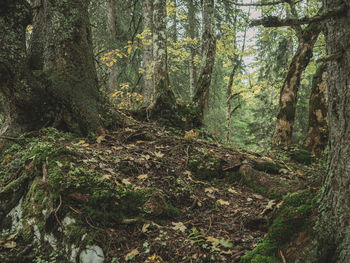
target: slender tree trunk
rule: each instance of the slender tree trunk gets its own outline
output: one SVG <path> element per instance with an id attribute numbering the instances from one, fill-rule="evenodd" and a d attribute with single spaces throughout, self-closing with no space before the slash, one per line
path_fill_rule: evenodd
<path id="1" fill-rule="evenodd" d="M 143 30 L 148 33 L 145 36 L 145 43 L 148 43 L 143 45 L 143 71 L 144 69 L 143 82 L 144 84 L 142 92 L 143 100 L 143 106 L 147 106 L 150 104 L 153 91 L 153 46 L 152 42 L 153 22 L 153 0 L 143 0 L 142 8 L 143 16 Z"/>
<path id="2" fill-rule="evenodd" d="M 173 15 L 172 20 L 173 20 L 172 31 L 172 40 L 175 42 L 177 42 L 178 37 L 177 30 L 177 14 L 176 11 Z M 177 1 L 175 0 L 173 0 L 174 4 L 174 7 L 177 8 Z"/>
<path id="3" fill-rule="evenodd" d="M 197 69 L 195 63 L 195 57 L 197 53 L 196 48 L 194 44 L 191 44 L 190 49 L 189 67 L 190 85 L 190 97 L 192 100 L 196 84 L 197 76 Z M 195 27 L 196 29 L 196 17 L 195 19 L 196 13 L 196 9 L 193 0 L 188 0 L 188 33 L 189 35 L 192 40 L 196 38 Z"/>
<path id="4" fill-rule="evenodd" d="M 298 89 L 300 85 L 301 76 L 308 64 L 312 56 L 313 48 L 321 29 L 320 24 L 314 23 L 309 25 L 303 30 L 299 39 L 299 43 L 298 48 L 289 67 L 287 75 L 280 94 L 279 107 L 276 126 L 273 138 L 272 144 L 276 146 L 287 146 L 291 144 L 292 134 L 295 116 Z"/>
<path id="5" fill-rule="evenodd" d="M 307 135 L 304 141 L 304 147 L 309 150 L 314 154 L 320 154 L 325 148 L 328 142 L 328 111 L 327 88 L 327 80 L 326 64 L 322 64 L 317 70 L 313 79 L 311 96 L 309 102 L 309 117 L 308 130 Z"/>
<path id="6" fill-rule="evenodd" d="M 216 46 L 214 15 L 214 0 L 203 0 L 203 10 L 202 14 L 203 18 L 203 34 L 202 39 L 203 45 L 202 60 L 202 64 L 195 90 L 194 95 L 193 101 L 198 108 L 199 112 L 199 116 L 202 121 L 208 106 L 209 91 L 215 59 L 216 50 Z"/>
<path id="7" fill-rule="evenodd" d="M 95 69 L 91 43 L 90 24 L 88 18 L 88 3 L 84 0 L 75 0 L 68 3 L 61 3 L 51 0 L 44 1 L 40 8 L 44 8 L 46 15 L 34 18 L 33 32 L 39 28 L 46 34 L 36 34 L 32 35 L 32 41 L 43 43 L 43 55 L 34 60 L 34 68 L 42 67 L 43 71 L 36 72 L 34 76 L 26 63 L 27 58 L 25 36 L 26 27 L 30 22 L 31 9 L 26 0 L 13 2 L 9 1 L 1 2 L 0 21 L 0 70 L 0 90 L 8 103 L 9 107 L 6 123 L 2 128 L 2 133 L 13 134 L 40 128 L 45 125 L 55 125 L 76 132 L 84 134 L 91 132 L 99 134 L 104 133 L 98 112 L 99 108 L 100 96 L 97 86 L 97 77 Z"/>
<path id="8" fill-rule="evenodd" d="M 174 94 L 169 85 L 169 80 L 167 64 L 167 60 L 166 17 L 166 0 L 155 0 L 153 3 L 153 49 L 154 71 L 153 80 L 154 78 L 154 87 L 151 102 L 147 110 L 151 115 L 158 116 L 163 116 L 173 114 L 173 108 L 175 104 L 175 98 Z"/>
<path id="9" fill-rule="evenodd" d="M 108 0 L 107 5 L 107 22 L 109 38 L 108 48 L 111 50 L 115 49 L 116 35 L 117 34 L 116 29 L 116 0 Z M 110 73 L 108 79 L 108 92 L 112 92 L 116 87 L 117 83 L 117 73 L 116 64 L 114 64 L 110 69 Z"/>

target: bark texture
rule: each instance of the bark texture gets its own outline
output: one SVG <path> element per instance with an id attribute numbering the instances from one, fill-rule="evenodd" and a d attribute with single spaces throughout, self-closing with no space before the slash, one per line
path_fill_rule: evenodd
<path id="1" fill-rule="evenodd" d="M 116 28 L 116 0 L 108 0 L 107 5 L 107 22 L 109 38 L 108 42 L 108 47 L 111 51 L 115 49 L 116 35 L 117 35 Z M 117 71 L 116 64 L 114 64 L 110 69 L 110 71 L 108 79 L 108 91 L 111 92 L 116 88 L 117 82 Z"/>
<path id="2" fill-rule="evenodd" d="M 153 49 L 154 71 L 154 85 L 151 103 L 148 108 L 148 112 L 152 115 L 165 116 L 172 112 L 172 109 L 175 104 L 175 98 L 174 94 L 169 85 L 169 80 L 167 64 L 167 55 L 166 22 L 166 0 L 155 0 L 153 3 Z"/>
<path id="3" fill-rule="evenodd" d="M 327 79 L 326 64 L 322 64 L 317 70 L 314 76 L 312 86 L 312 90 L 309 102 L 309 115 L 308 132 L 303 145 L 306 149 L 309 149 L 312 153 L 316 155 L 322 153 L 327 145 L 328 141 L 328 109 L 327 86 Z"/>
<path id="4" fill-rule="evenodd" d="M 152 41 L 153 23 L 153 0 L 143 0 L 142 6 L 143 18 L 143 30 L 148 32 L 151 34 L 146 34 L 145 39 L 146 44 L 143 45 L 142 55 L 143 57 L 143 68 L 144 72 L 143 79 L 144 86 L 142 91 L 143 101 L 144 106 L 148 106 L 151 100 L 153 89 L 153 73 L 152 75 L 153 67 L 153 46 Z M 146 42 L 151 42 L 150 45 Z"/>
<path id="5" fill-rule="evenodd" d="M 326 21 L 326 36 L 327 54 L 330 55 L 342 52 L 343 56 L 337 60 L 329 61 L 327 70 L 328 74 L 327 78 L 329 109 L 329 146 L 328 173 L 324 181 L 319 204 L 318 220 L 315 229 L 315 238 L 314 247 L 312 251 L 304 262 L 323 263 L 329 262 L 336 263 L 349 263 L 350 255 L 350 156 L 350 70 L 350 50 L 349 46 L 350 40 L 350 0 L 343 1 L 325 0 L 324 4 L 327 9 L 334 8 L 346 2 L 347 10 L 345 15 L 332 18 Z"/>
<path id="6" fill-rule="evenodd" d="M 296 52 L 289 67 L 287 75 L 280 94 L 279 107 L 276 126 L 273 138 L 272 144 L 276 146 L 287 146 L 291 144 L 294 121 L 295 117 L 297 98 L 297 94 L 300 84 L 301 76 L 307 66 L 308 65 L 313 54 L 313 48 L 316 41 L 321 30 L 320 24 L 314 23 L 307 26 L 299 35 L 299 44 Z"/>
<path id="7" fill-rule="evenodd" d="M 215 28 L 214 13 L 214 0 L 203 0 L 202 16 L 203 18 L 203 33 L 202 40 L 203 44 L 202 53 L 202 63 L 200 71 L 198 80 L 196 84 L 193 101 L 198 107 L 199 111 L 200 119 L 204 119 L 203 118 L 208 106 L 209 92 L 212 76 L 213 67 L 214 67 L 216 48 L 216 40 L 214 26 Z"/>
<path id="8" fill-rule="evenodd" d="M 190 98 L 192 99 L 194 92 L 196 84 L 197 76 L 197 69 L 195 63 L 195 57 L 197 53 L 196 47 L 192 44 L 190 47 L 189 69 L 190 83 Z M 188 11 L 188 33 L 191 39 L 192 39 L 196 38 L 196 30 L 195 32 L 196 25 L 196 21 L 195 17 L 197 12 L 196 13 L 196 8 L 193 0 L 188 0 L 188 7 L 187 5 Z"/>
<path id="9" fill-rule="evenodd" d="M 29 56 L 32 68 L 28 67 L 25 37 L 26 26 L 31 23 L 31 8 L 25 0 L 13 2 L 9 1 L 2 2 L 0 14 L 0 27 L 5 30 L 0 30 L 0 89 L 8 105 L 8 114 L 6 124 L 2 126 L 2 133 L 15 134 L 40 128 L 46 125 L 52 125 L 80 133 L 85 134 L 91 131 L 100 134 L 103 130 L 98 113 L 100 98 L 97 87 L 97 80 L 92 49 L 89 18 L 87 10 L 89 1 L 81 0 L 76 0 L 63 3 L 51 0 L 42 1 L 35 9 L 33 24 L 32 47 L 38 47 L 42 52 L 41 56 L 33 49 Z M 31 69 L 40 70 L 33 73 Z M 45 34 L 39 33 L 40 29 Z"/>

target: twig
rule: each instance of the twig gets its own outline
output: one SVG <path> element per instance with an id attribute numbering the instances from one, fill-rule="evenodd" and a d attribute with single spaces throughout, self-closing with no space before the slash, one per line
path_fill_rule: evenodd
<path id="1" fill-rule="evenodd" d="M 282 263 L 286 263 L 286 260 L 283 254 L 282 250 L 279 251 L 282 261 L 284 262 Z"/>
<path id="2" fill-rule="evenodd" d="M 209 222 L 209 226 L 205 233 L 206 236 L 209 232 L 211 228 L 212 224 L 212 218 L 210 215 Z"/>
<path id="3" fill-rule="evenodd" d="M 63 229 L 62 223 L 60 221 L 57 215 L 57 213 L 59 210 L 62 204 L 62 198 L 60 194 L 59 196 L 59 204 L 57 208 L 55 210 L 54 214 L 57 221 L 61 228 Z"/>
<path id="4" fill-rule="evenodd" d="M 338 53 L 329 55 L 329 56 L 324 57 L 317 60 L 316 59 L 316 63 L 325 62 L 336 60 L 342 57 L 343 55 L 344 54 L 340 52 Z"/>
<path id="5" fill-rule="evenodd" d="M 25 139 L 22 138 L 17 138 L 5 136 L 0 136 L 0 139 L 2 139 L 14 141 L 20 141 Z"/>

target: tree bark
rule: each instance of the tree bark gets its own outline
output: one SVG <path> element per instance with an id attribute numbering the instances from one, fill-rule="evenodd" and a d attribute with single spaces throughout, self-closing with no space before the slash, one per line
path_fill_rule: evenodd
<path id="1" fill-rule="evenodd" d="M 93 132 L 100 134 L 105 133 L 98 114 L 100 98 L 97 86 L 97 78 L 95 70 L 87 8 L 88 8 L 88 1 L 82 0 L 75 0 L 68 3 L 62 3 L 46 0 L 38 8 L 43 8 L 46 15 L 40 15 L 40 9 L 34 16 L 33 32 L 40 29 L 46 34 L 33 34 L 31 41 L 38 43 L 42 42 L 43 56 L 30 56 L 36 62 L 32 64 L 34 69 L 43 69 L 33 74 L 26 61 L 27 59 L 25 33 L 26 27 L 31 21 L 31 9 L 26 0 L 16 2 L 8 1 L 2 2 L 0 14 L 0 27 L 4 30 L 0 30 L 0 89 L 8 105 L 8 116 L 1 132 L 13 135 L 25 131 L 34 130 L 44 126 L 55 125 L 82 134 Z"/>
<path id="2" fill-rule="evenodd" d="M 309 116 L 308 131 L 303 146 L 308 149 L 315 155 L 321 154 L 327 145 L 328 141 L 328 111 L 327 88 L 327 80 L 326 64 L 322 64 L 317 70 L 313 78 L 312 89 L 309 102 Z"/>
<path id="3" fill-rule="evenodd" d="M 146 34 L 145 38 L 145 42 L 149 41 L 152 43 L 143 45 L 143 68 L 144 72 L 143 77 L 143 82 L 144 84 L 142 92 L 143 100 L 143 105 L 146 106 L 150 105 L 153 89 L 153 46 L 152 42 L 153 22 L 153 0 L 143 0 L 142 10 L 143 14 L 143 28 L 144 32 L 146 31 L 151 34 Z"/>
<path id="4" fill-rule="evenodd" d="M 202 53 L 202 63 L 200 71 L 198 80 L 196 84 L 193 101 L 198 108 L 199 112 L 199 118 L 203 120 L 203 118 L 208 106 L 209 92 L 214 64 L 215 60 L 216 48 L 216 40 L 214 26 L 215 28 L 214 13 L 214 0 L 203 0 L 202 8 L 203 10 L 202 14 L 203 20 L 203 33 L 202 40 L 203 44 Z"/>
<path id="5" fill-rule="evenodd" d="M 107 17 L 108 35 L 109 33 L 108 40 L 109 38 L 108 48 L 111 50 L 115 49 L 116 37 L 117 34 L 116 29 L 116 0 L 108 0 L 107 5 Z M 108 92 L 112 92 L 116 89 L 117 81 L 117 73 L 116 64 L 114 64 L 110 69 L 110 71 L 108 79 Z"/>
<path id="6" fill-rule="evenodd" d="M 153 3 L 153 49 L 154 71 L 153 80 L 154 78 L 154 85 L 151 103 L 147 109 L 151 116 L 163 116 L 168 115 L 173 113 L 172 110 L 175 104 L 175 96 L 169 85 L 169 80 L 167 64 L 167 60 L 166 17 L 166 0 L 155 0 Z"/>
<path id="7" fill-rule="evenodd" d="M 190 47 L 189 69 L 190 85 L 190 97 L 192 100 L 196 84 L 197 76 L 197 69 L 195 63 L 195 57 L 197 53 L 196 48 L 194 44 L 193 43 Z M 196 28 L 195 22 L 196 22 L 195 18 L 196 14 L 196 9 L 193 0 L 188 0 L 188 33 L 190 37 L 192 40 L 196 38 L 195 28 Z"/>
<path id="8" fill-rule="evenodd" d="M 349 262 L 350 256 L 350 190 L 350 124 L 350 76 L 349 72 L 350 64 L 350 50 L 349 46 L 350 40 L 350 0 L 345 1 L 348 8 L 345 16 L 334 17 L 326 22 L 326 38 L 327 54 L 329 55 L 341 52 L 344 55 L 339 59 L 328 62 L 327 72 L 328 72 L 327 80 L 329 109 L 329 143 L 328 174 L 324 180 L 320 195 L 317 224 L 316 222 L 315 233 L 314 246 L 311 252 L 303 262 L 322 263 L 330 262 L 335 263 L 345 263 Z M 342 1 L 324 0 L 324 4 L 327 9 L 337 7 L 343 3 Z"/>
<path id="9" fill-rule="evenodd" d="M 273 138 L 272 144 L 276 146 L 287 146 L 291 144 L 296 107 L 298 89 L 300 85 L 301 76 L 308 64 L 313 54 L 313 48 L 316 41 L 321 30 L 321 24 L 314 23 L 309 25 L 300 33 L 299 40 L 299 44 L 296 52 L 289 67 L 287 75 L 280 94 L 279 107 L 276 126 Z"/>

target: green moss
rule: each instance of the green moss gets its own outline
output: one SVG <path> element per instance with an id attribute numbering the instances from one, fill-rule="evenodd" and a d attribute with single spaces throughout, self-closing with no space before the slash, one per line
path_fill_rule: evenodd
<path id="1" fill-rule="evenodd" d="M 311 224 L 310 220 L 310 216 L 313 208 L 312 203 L 313 194 L 308 190 L 302 190 L 284 197 L 284 202 L 282 206 L 273 217 L 271 225 L 267 236 L 263 243 L 259 244 L 254 250 L 247 253 L 242 259 L 241 263 L 264 262 L 280 262 L 275 258 L 277 257 L 278 249 L 283 247 L 286 244 L 299 232 L 307 230 Z"/>
<path id="2" fill-rule="evenodd" d="M 240 262 L 243 263 L 277 263 L 279 262 L 276 257 L 277 245 L 275 242 L 269 239 L 266 239 L 266 240 L 258 245 L 254 250 L 249 252 L 244 256 L 242 258 Z"/>
<path id="3" fill-rule="evenodd" d="M 306 165 L 310 165 L 312 163 L 313 159 L 312 155 L 309 150 L 303 149 L 299 149 L 291 153 L 291 159 L 295 161 Z"/>

